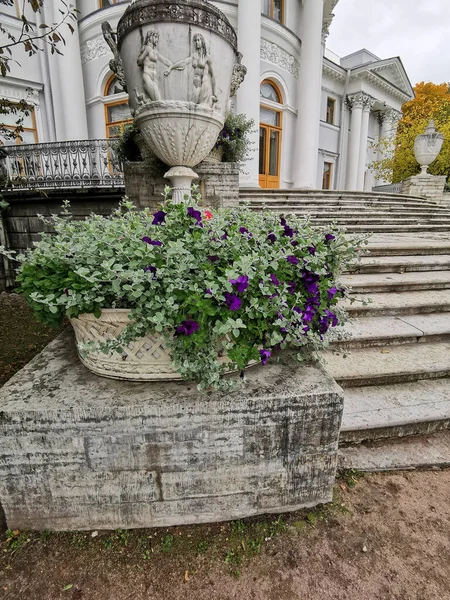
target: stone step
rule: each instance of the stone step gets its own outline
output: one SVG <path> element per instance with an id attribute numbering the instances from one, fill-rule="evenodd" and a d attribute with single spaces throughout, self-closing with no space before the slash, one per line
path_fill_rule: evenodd
<path id="1" fill-rule="evenodd" d="M 374 226 L 387 226 L 391 228 L 397 226 L 404 226 L 408 225 L 434 227 L 436 226 L 443 227 L 442 231 L 450 229 L 450 217 L 441 217 L 436 219 L 421 217 L 421 218 L 398 216 L 391 215 L 391 217 L 367 216 L 363 215 L 344 218 L 335 215 L 332 217 L 327 218 L 311 216 L 310 220 L 313 225 L 327 226 L 331 223 L 336 223 L 339 227 L 349 228 L 356 225 L 370 229 Z"/>
<path id="2" fill-rule="evenodd" d="M 370 299 L 370 303 L 363 305 L 361 301 L 369 299 L 369 297 L 364 295 L 355 295 L 351 297 L 358 301 L 351 303 L 348 299 L 339 304 L 354 318 L 361 317 L 376 317 L 406 315 L 422 315 L 430 313 L 441 313 L 450 312 L 450 289 L 444 290 L 433 290 L 401 292 L 375 293 L 370 295 Z"/>
<path id="3" fill-rule="evenodd" d="M 323 354 L 325 366 L 339 384 L 344 388 L 383 385 L 398 383 L 403 383 L 425 379 L 436 379 L 450 376 L 450 343 L 444 342 L 439 343 L 415 344 L 382 348 L 378 347 L 353 350 L 351 356 L 338 355 L 328 351 Z"/>
<path id="4" fill-rule="evenodd" d="M 411 201 L 420 201 L 427 202 L 426 198 L 419 196 L 408 196 L 401 194 L 374 192 L 348 191 L 346 190 L 332 190 L 328 191 L 322 190 L 265 189 L 250 188 L 240 188 L 240 197 L 245 198 L 277 198 L 281 197 L 290 198 L 319 198 L 323 199 L 342 198 L 349 198 L 379 200 L 390 199 L 407 203 Z"/>
<path id="5" fill-rule="evenodd" d="M 335 333 L 344 338 L 336 339 L 332 342 L 334 347 L 342 351 L 352 349 L 397 345 L 436 342 L 450 342 L 450 313 L 433 313 L 429 314 L 409 315 L 393 317 L 368 317 L 352 318 L 342 327 L 336 328 Z"/>
<path id="6" fill-rule="evenodd" d="M 340 469 L 351 469 L 366 472 L 374 472 L 421 469 L 435 469 L 448 468 L 450 464 L 450 431 L 442 431 L 434 434 L 416 436 L 405 439 L 391 439 L 382 441 L 372 442 L 340 448 L 338 458 L 338 465 Z"/>
<path id="7" fill-rule="evenodd" d="M 407 241 L 401 242 L 397 242 L 398 236 L 393 234 L 393 240 L 389 242 L 376 242 L 372 236 L 369 243 L 366 247 L 371 257 L 386 256 L 406 256 L 443 255 L 450 254 L 450 240 L 426 240 L 416 237 L 413 243 Z"/>
<path id="8" fill-rule="evenodd" d="M 395 292 L 406 291 L 433 290 L 447 289 L 450 288 L 450 271 L 432 271 L 416 273 L 412 272 L 408 273 L 384 273 L 367 274 L 345 275 L 340 278 L 340 282 L 345 286 L 350 287 L 350 292 L 357 293 Z"/>
<path id="9" fill-rule="evenodd" d="M 348 269 L 349 273 L 356 274 L 387 273 L 395 273 L 433 271 L 450 270 L 450 254 L 445 255 L 440 255 L 404 256 L 399 255 L 393 256 L 381 256 L 377 257 L 369 256 L 363 257 Z"/>
<path id="10" fill-rule="evenodd" d="M 346 232 L 351 233 L 390 233 L 394 234 L 403 233 L 409 233 L 413 232 L 417 233 L 436 232 L 448 232 L 450 227 L 446 224 L 442 225 L 422 224 L 409 224 L 407 225 L 391 224 L 389 225 L 349 225 L 345 227 Z"/>
<path id="11" fill-rule="evenodd" d="M 270 210 L 290 212 L 295 211 L 318 210 L 322 210 L 345 209 L 350 210 L 354 208 L 370 210 L 383 210 L 387 211 L 396 210 L 403 210 L 401 211 L 414 210 L 432 212 L 438 214 L 444 214 L 449 212 L 449 208 L 445 206 L 437 206 L 433 204 L 413 203 L 407 205 L 400 202 L 381 202 L 377 203 L 371 202 L 350 202 L 345 200 L 332 202 L 326 201 L 313 201 L 297 202 L 288 200 L 281 202 L 251 202 L 247 205 L 252 209 L 257 210 L 267 209 Z"/>
<path id="12" fill-rule="evenodd" d="M 404 383 L 366 387 L 350 388 L 345 390 L 344 410 L 340 442 L 345 443 L 359 443 L 363 441 L 433 432 L 444 429 L 448 429 L 450 425 L 450 379 L 430 379 Z"/>

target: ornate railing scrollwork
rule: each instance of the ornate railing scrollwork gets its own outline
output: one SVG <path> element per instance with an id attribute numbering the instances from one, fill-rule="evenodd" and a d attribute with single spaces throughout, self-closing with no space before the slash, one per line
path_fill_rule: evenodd
<path id="1" fill-rule="evenodd" d="M 117 140 L 109 139 L 88 140 L 16 145 L 3 147 L 6 155 L 3 160 L 7 175 L 5 188 L 26 189 L 107 187 L 112 188 L 124 186 L 123 167 L 117 155 Z"/>

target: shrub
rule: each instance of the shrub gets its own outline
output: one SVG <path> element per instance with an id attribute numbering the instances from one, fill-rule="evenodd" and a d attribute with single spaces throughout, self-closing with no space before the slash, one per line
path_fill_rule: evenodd
<path id="1" fill-rule="evenodd" d="M 248 133 L 252 130 L 255 124 L 253 120 L 248 120 L 244 114 L 237 115 L 230 113 L 227 118 L 214 148 L 223 148 L 223 162 L 238 162 L 243 163 L 248 157 L 252 144 L 248 137 Z"/>
<path id="2" fill-rule="evenodd" d="M 312 228 L 306 220 L 295 217 L 284 218 L 272 212 L 253 212 L 246 208 L 218 209 L 212 214 L 199 206 L 199 195 L 176 205 L 167 200 L 159 212 L 139 211 L 126 199 L 110 217 L 93 215 L 81 221 L 72 219 L 67 207 L 62 216 L 50 218 L 57 235 L 43 234 L 41 241 L 20 258 L 18 278 L 20 290 L 41 320 L 56 325 L 67 315 L 71 317 L 84 313 L 101 314 L 102 308 L 131 308 L 130 323 L 119 338 L 101 347 L 103 351 L 120 350 L 131 341 L 155 329 L 163 335 L 171 351 L 175 366 L 184 378 L 196 380 L 202 388 L 229 385 L 220 379 L 223 368 L 217 362 L 217 347 L 222 346 L 238 369 L 242 369 L 253 359 L 265 364 L 286 346 L 297 348 L 299 360 L 326 345 L 326 333 L 342 320 L 335 306 L 344 293 L 336 279 L 348 261 L 354 257 L 361 242 L 352 242 L 333 226 L 326 229 Z"/>

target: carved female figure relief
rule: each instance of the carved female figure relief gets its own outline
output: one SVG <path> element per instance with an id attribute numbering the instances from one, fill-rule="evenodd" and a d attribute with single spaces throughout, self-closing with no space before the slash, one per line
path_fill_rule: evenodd
<path id="1" fill-rule="evenodd" d="M 194 73 L 194 78 L 193 82 L 194 88 L 192 97 L 192 101 L 196 104 L 201 104 L 208 105 L 211 109 L 218 101 L 216 90 L 216 83 L 214 71 L 212 64 L 211 58 L 208 54 L 204 37 L 198 33 L 193 36 L 193 45 L 191 55 L 185 59 L 171 65 L 164 75 L 168 77 L 172 70 L 183 70 L 188 65 L 192 65 Z"/>
<path id="2" fill-rule="evenodd" d="M 147 32 L 141 50 L 136 63 L 143 69 L 143 85 L 144 93 L 150 101 L 157 101 L 161 100 L 161 95 L 158 87 L 157 78 L 157 66 L 158 60 L 170 68 L 172 64 L 170 60 L 163 57 L 157 48 L 159 41 L 159 34 L 156 30 L 152 29 Z"/>

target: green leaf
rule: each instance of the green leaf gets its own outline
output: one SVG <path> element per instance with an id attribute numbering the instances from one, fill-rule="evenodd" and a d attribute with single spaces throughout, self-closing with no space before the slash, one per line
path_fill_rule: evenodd
<path id="1" fill-rule="evenodd" d="M 72 589 L 73 588 L 73 584 L 70 584 L 66 585 L 63 589 L 63 591 L 68 591 Z"/>

